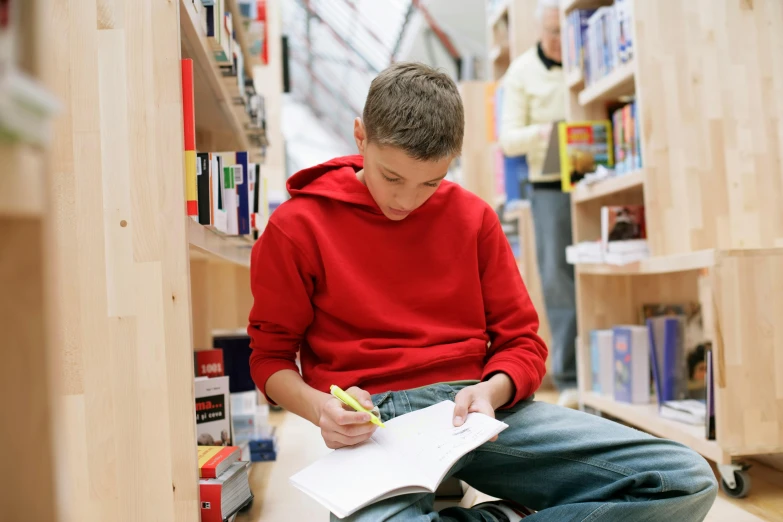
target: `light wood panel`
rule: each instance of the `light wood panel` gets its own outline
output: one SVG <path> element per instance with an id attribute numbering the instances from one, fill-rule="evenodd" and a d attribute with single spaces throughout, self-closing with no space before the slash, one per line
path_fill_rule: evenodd
<path id="1" fill-rule="evenodd" d="M 282 56 L 282 0 L 266 0 L 267 18 L 265 28 L 267 32 L 268 50 L 268 64 L 259 66 L 254 68 L 254 84 L 258 93 L 264 96 L 266 112 L 266 131 L 269 142 L 262 171 L 268 180 L 268 188 L 271 194 L 277 191 L 283 194 L 285 190 L 286 174 L 285 145 L 282 131 L 283 85 Z"/>
<path id="2" fill-rule="evenodd" d="M 512 61 L 536 44 L 539 38 L 540 31 L 538 22 L 535 16 L 538 0 L 509 0 L 509 20 L 510 24 L 509 33 L 509 42 L 510 56 Z"/>
<path id="3" fill-rule="evenodd" d="M 466 81 L 459 84 L 459 88 L 462 98 L 465 115 L 465 123 L 464 144 L 462 154 L 460 158 L 462 177 L 461 183 L 463 187 L 479 196 L 492 206 L 496 207 L 497 194 L 495 188 L 494 152 L 487 139 L 488 134 L 486 113 L 487 107 L 487 96 L 491 89 L 491 82 L 475 81 Z"/>
<path id="4" fill-rule="evenodd" d="M 188 253 L 184 218 L 183 143 L 178 2 L 151 0 L 53 0 L 50 15 L 54 23 L 46 47 L 53 57 L 53 86 L 65 109 L 55 128 L 51 213 L 56 216 L 55 257 L 62 385 L 58 388 L 59 492 L 63 520 L 76 522 L 160 520 L 190 522 L 199 518 L 189 292 Z"/>
<path id="5" fill-rule="evenodd" d="M 646 177 L 645 184 L 647 224 L 653 254 L 662 255 L 711 248 L 749 248 L 783 246 L 783 141 L 783 4 L 777 0 L 693 0 L 685 3 L 679 0 L 634 1 L 637 73 L 636 84 L 641 106 L 641 137 Z"/>
<path id="6" fill-rule="evenodd" d="M 783 452 L 783 321 L 783 248 L 770 252 L 735 252 L 722 257 L 715 271 L 714 290 L 716 326 L 715 358 L 716 362 L 716 427 L 718 440 L 729 452 L 737 454 L 750 454 Z"/>

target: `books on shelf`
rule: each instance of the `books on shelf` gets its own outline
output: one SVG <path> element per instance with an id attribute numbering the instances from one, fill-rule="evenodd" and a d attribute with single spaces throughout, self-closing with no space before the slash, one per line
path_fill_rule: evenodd
<path id="1" fill-rule="evenodd" d="M 646 233 L 646 225 L 643 205 L 603 206 L 600 210 L 601 234 L 600 240 L 583 242 L 566 248 L 566 259 L 569 264 L 601 264 L 624 265 L 640 261 L 648 257 L 650 253 Z"/>
<path id="2" fill-rule="evenodd" d="M 600 329 L 590 331 L 590 344 L 592 367 L 592 388 L 595 392 L 612 397 L 614 396 L 614 345 L 613 341 L 614 333 L 611 329 Z"/>
<path id="3" fill-rule="evenodd" d="M 632 23 L 631 0 L 615 0 L 613 5 L 601 7 L 594 11 L 589 17 L 586 23 L 587 27 L 580 37 L 581 50 L 575 51 L 583 53 L 583 71 L 586 85 L 592 84 L 604 77 L 620 66 L 631 61 L 634 55 L 634 51 Z"/>
<path id="4" fill-rule="evenodd" d="M 646 404 L 650 402 L 650 355 L 647 328 L 642 326 L 630 325 L 626 326 L 614 326 L 613 331 L 614 361 L 614 400 L 635 404 Z"/>
<path id="5" fill-rule="evenodd" d="M 565 31 L 566 39 L 566 72 L 570 72 L 574 70 L 583 70 L 585 57 L 585 46 L 587 37 L 588 19 L 595 13 L 596 9 L 588 9 L 582 10 L 578 9 L 570 12 L 567 16 L 565 21 L 566 25 Z"/>
<path id="6" fill-rule="evenodd" d="M 637 103 L 635 100 L 614 110 L 611 117 L 612 121 L 614 156 L 615 160 L 614 167 L 615 175 L 621 175 L 636 171 L 642 168 L 642 161 L 640 141 L 638 109 Z"/>
<path id="7" fill-rule="evenodd" d="M 558 123 L 558 130 L 562 192 L 571 192 L 577 181 L 585 175 L 596 171 L 599 165 L 609 168 L 613 168 L 613 150 L 611 124 L 609 120 L 562 122 Z"/>

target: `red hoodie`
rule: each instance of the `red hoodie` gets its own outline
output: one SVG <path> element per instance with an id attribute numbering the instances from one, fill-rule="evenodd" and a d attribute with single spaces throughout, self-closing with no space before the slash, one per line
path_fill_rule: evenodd
<path id="1" fill-rule="evenodd" d="M 253 352 L 250 360 L 252 377 L 262 392 L 270 375 L 284 369 L 297 370 L 296 355 L 299 349 L 303 379 L 311 386 L 326 393 L 333 383 L 344 389 L 356 385 L 371 393 L 408 389 L 439 382 L 485 378 L 496 372 L 507 372 L 516 387 L 510 406 L 536 391 L 545 372 L 546 346 L 537 334 L 538 317 L 524 285 L 509 244 L 495 212 L 475 195 L 445 180 L 431 198 L 402 221 L 386 219 L 364 184 L 355 177 L 363 164 L 361 155 L 336 159 L 295 174 L 287 184 L 292 198 L 275 210 L 264 233 L 252 249 L 251 284 L 254 300 L 248 327 Z"/>

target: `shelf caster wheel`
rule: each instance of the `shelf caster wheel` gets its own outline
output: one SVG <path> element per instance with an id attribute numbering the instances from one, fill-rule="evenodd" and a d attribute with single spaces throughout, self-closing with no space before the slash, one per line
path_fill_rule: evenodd
<path id="1" fill-rule="evenodd" d="M 720 484 L 721 488 L 726 495 L 733 498 L 744 498 L 750 490 L 751 484 L 751 478 L 747 472 L 748 466 L 735 464 L 718 465 L 721 477 Z"/>

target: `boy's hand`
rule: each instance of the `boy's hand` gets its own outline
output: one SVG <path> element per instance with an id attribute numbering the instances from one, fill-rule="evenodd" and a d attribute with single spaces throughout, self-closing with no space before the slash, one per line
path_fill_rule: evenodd
<path id="1" fill-rule="evenodd" d="M 370 422 L 370 414 L 357 412 L 337 399 L 330 396 L 322 405 L 318 424 L 321 429 L 322 436 L 327 446 L 331 449 L 337 449 L 342 447 L 356 445 L 369 439 L 376 429 L 376 425 Z M 357 400 L 360 404 L 368 409 L 373 409 L 370 393 L 354 386 L 345 391 Z"/>
<path id="2" fill-rule="evenodd" d="M 455 397 L 455 406 L 453 422 L 454 426 L 461 426 L 469 413 L 482 413 L 491 417 L 495 418 L 495 409 L 507 403 L 513 395 L 513 384 L 510 378 L 502 372 L 494 375 L 487 381 L 463 388 Z M 497 441 L 497 435 L 489 441 Z"/>

